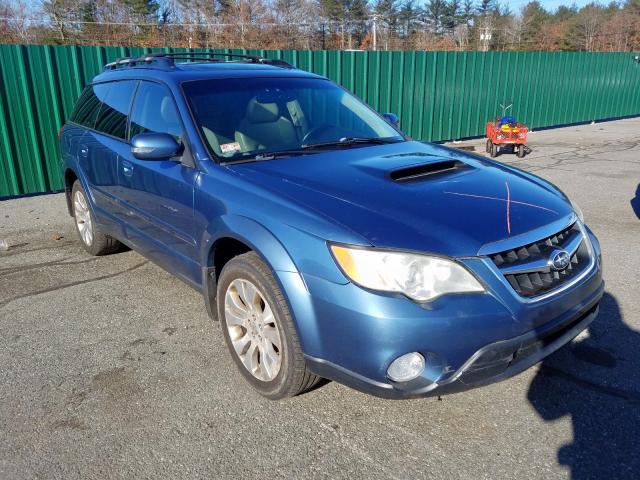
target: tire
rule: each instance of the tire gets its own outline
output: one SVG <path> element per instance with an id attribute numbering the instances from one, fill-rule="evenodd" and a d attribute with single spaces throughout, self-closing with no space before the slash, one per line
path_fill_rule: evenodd
<path id="1" fill-rule="evenodd" d="M 522 158 L 525 156 L 525 146 L 521 144 L 517 146 L 516 153 L 517 157 Z"/>
<path id="2" fill-rule="evenodd" d="M 81 242 L 85 250 L 90 254 L 96 256 L 108 254 L 117 251 L 121 246 L 119 241 L 101 232 L 90 206 L 86 193 L 78 180 L 76 180 L 73 185 L 71 194 L 74 223 Z"/>
<path id="3" fill-rule="evenodd" d="M 233 258 L 223 268 L 219 278 L 217 290 L 217 310 L 225 341 L 232 357 L 241 373 L 252 387 L 265 397 L 274 400 L 291 397 L 307 391 L 318 382 L 320 378 L 308 371 L 304 358 L 295 326 L 285 298 L 269 268 L 255 252 L 249 252 Z M 257 295 L 251 292 L 251 287 L 255 288 Z M 279 357 L 279 365 L 276 365 L 275 357 Z"/>
<path id="4" fill-rule="evenodd" d="M 486 144 L 486 153 L 490 153 L 491 151 L 492 143 L 490 139 L 487 139 Z"/>
<path id="5" fill-rule="evenodd" d="M 492 143 L 490 149 L 490 156 L 494 158 L 498 156 L 498 147 L 497 145 Z"/>

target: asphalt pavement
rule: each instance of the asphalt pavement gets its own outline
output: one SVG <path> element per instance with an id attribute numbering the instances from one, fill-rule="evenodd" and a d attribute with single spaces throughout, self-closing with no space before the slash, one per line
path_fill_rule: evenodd
<path id="1" fill-rule="evenodd" d="M 507 153 L 497 159 L 548 178 L 577 201 L 603 246 L 606 292 L 599 317 L 587 333 L 524 374 L 498 384 L 442 398 L 394 401 L 378 399 L 331 382 L 294 399 L 278 402 L 262 399 L 242 380 L 226 350 L 219 325 L 208 318 L 200 294 L 133 251 L 92 258 L 82 250 L 61 194 L 0 201 L 0 240 L 7 240 L 10 249 L 0 253 L 0 479 L 187 478 L 322 478 L 609 479 L 640 478 L 640 118 L 536 132 L 530 134 L 531 154 L 522 159 Z M 484 141 L 465 142 L 484 152 Z"/>

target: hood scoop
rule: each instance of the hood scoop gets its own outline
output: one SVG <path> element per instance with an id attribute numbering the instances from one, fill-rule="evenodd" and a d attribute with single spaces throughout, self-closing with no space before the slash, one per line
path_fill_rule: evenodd
<path id="1" fill-rule="evenodd" d="M 416 165 L 392 171 L 389 175 L 391 179 L 397 182 L 404 182 L 415 181 L 423 179 L 426 177 L 437 176 L 444 174 L 447 174 L 464 169 L 471 168 L 468 164 L 458 160 L 443 160 L 420 165 Z"/>

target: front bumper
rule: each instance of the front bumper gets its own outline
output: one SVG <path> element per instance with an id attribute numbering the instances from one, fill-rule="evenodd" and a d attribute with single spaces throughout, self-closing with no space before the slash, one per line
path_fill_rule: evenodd
<path id="1" fill-rule="evenodd" d="M 604 289 L 599 260 L 578 283 L 535 303 L 519 297 L 489 263 L 480 259 L 469 259 L 466 263 L 487 285 L 487 293 L 444 296 L 428 305 L 419 305 L 399 295 L 386 295 L 367 291 L 350 283 L 338 284 L 316 277 L 280 272 L 280 278 L 295 317 L 304 353 L 310 370 L 321 376 L 374 395 L 389 398 L 403 398 L 447 394 L 499 381 L 523 371 L 564 345 L 586 328 L 594 320 Z M 406 383 L 391 382 L 386 376 L 387 368 L 394 359 L 409 352 L 420 352 L 426 360 L 426 368 L 418 378 Z M 599 259 L 599 244 L 593 237 L 594 248 Z"/>
<path id="2" fill-rule="evenodd" d="M 433 382 L 423 377 L 404 383 L 381 382 L 368 378 L 327 361 L 309 356 L 305 356 L 309 367 L 317 375 L 334 380 L 356 389 L 379 397 L 396 399 L 422 397 L 455 393 L 501 381 L 516 375 L 534 365 L 569 342 L 590 325 L 598 315 L 600 296 L 595 303 L 579 314 L 557 324 L 541 331 L 532 331 L 517 337 L 488 344 L 475 352 L 455 373 L 444 380 Z"/>

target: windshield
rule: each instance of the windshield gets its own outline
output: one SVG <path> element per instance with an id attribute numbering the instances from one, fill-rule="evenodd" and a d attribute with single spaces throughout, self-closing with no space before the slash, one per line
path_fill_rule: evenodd
<path id="1" fill-rule="evenodd" d="M 219 79 L 184 82 L 183 88 L 196 121 L 212 151 L 226 161 L 245 160 L 280 152 L 304 153 L 315 149 L 352 147 L 388 141 L 400 141 L 405 140 L 401 134 L 360 100 L 328 80 L 304 78 L 243 78 L 239 79 Z"/>

